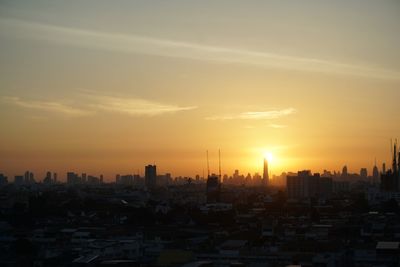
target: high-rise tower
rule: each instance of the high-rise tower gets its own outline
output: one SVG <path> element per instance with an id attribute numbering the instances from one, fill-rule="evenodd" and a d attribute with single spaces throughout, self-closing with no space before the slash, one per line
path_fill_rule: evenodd
<path id="1" fill-rule="evenodd" d="M 377 168 L 376 158 L 375 161 L 373 169 L 373 180 L 372 180 L 374 184 L 377 184 L 379 181 L 380 176 L 378 166 Z"/>
<path id="2" fill-rule="evenodd" d="M 384 172 L 381 176 L 381 189 L 382 191 L 391 192 L 400 192 L 400 165 L 399 163 L 400 159 L 400 155 L 397 154 L 398 151 L 397 138 L 394 143 L 394 145 L 391 139 L 391 153 L 393 157 L 392 160 L 392 169 L 390 169 L 386 172 Z"/>
<path id="3" fill-rule="evenodd" d="M 345 165 L 342 170 L 342 177 L 347 177 L 348 175 L 348 170 L 347 165 Z"/>
<path id="4" fill-rule="evenodd" d="M 397 167 L 398 167 L 397 164 L 397 138 L 394 143 L 393 150 L 393 158 L 392 169 L 394 174 L 397 175 L 398 170 Z"/>
<path id="5" fill-rule="evenodd" d="M 145 184 L 147 189 L 153 189 L 156 187 L 157 183 L 157 176 L 156 165 L 148 165 L 146 166 L 145 167 Z"/>
<path id="6" fill-rule="evenodd" d="M 265 157 L 264 159 L 264 163 L 263 176 L 263 185 L 268 185 L 269 181 L 269 176 L 268 161 Z"/>

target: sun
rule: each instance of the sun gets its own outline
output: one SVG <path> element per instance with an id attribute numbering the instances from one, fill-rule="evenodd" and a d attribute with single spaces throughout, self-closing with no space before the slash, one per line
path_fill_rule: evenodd
<path id="1" fill-rule="evenodd" d="M 273 154 L 270 152 L 264 152 L 264 158 L 268 160 L 267 161 L 270 163 L 273 162 L 274 158 Z"/>

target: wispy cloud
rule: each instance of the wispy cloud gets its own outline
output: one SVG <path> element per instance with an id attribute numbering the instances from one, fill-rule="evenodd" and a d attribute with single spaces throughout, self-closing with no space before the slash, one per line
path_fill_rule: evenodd
<path id="1" fill-rule="evenodd" d="M 68 116 L 83 116 L 92 114 L 94 112 L 76 107 L 60 102 L 54 101 L 44 101 L 32 100 L 22 99 L 18 97 L 2 97 L 2 100 L 6 102 L 23 108 L 39 110 L 47 112 L 53 112 L 61 114 Z"/>
<path id="2" fill-rule="evenodd" d="M 69 105 L 59 101 L 53 100 L 52 101 L 36 100 L 23 99 L 19 97 L 15 97 L 5 96 L 1 97 L 2 101 L 17 106 L 27 109 L 31 109 L 43 111 L 50 113 L 56 113 L 68 116 L 80 116 L 91 115 L 100 112 L 114 112 L 134 116 L 153 116 L 165 114 L 169 114 L 198 108 L 195 106 L 181 106 L 161 103 L 139 98 L 119 97 L 94 94 L 85 94 L 86 99 L 85 104 L 85 108 L 80 107 L 78 104 L 73 105 Z"/>
<path id="3" fill-rule="evenodd" d="M 256 51 L 226 47 L 205 45 L 196 43 L 179 41 L 131 34 L 122 34 L 89 30 L 31 22 L 8 18 L 0 18 L 0 24 L 3 28 L 2 33 L 10 32 L 14 35 L 25 38 L 38 39 L 51 42 L 90 48 L 121 52 L 146 54 L 163 56 L 168 57 L 183 58 L 226 63 L 238 63 L 256 65 L 263 67 L 295 70 L 358 76 L 394 80 L 400 80 L 400 71 L 396 70 L 379 68 L 368 65 L 360 65 L 323 59 L 294 56 L 260 51 Z"/>
<path id="4" fill-rule="evenodd" d="M 90 107 L 99 110 L 122 113 L 135 116 L 152 116 L 190 110 L 197 108 L 196 106 L 180 106 L 160 103 L 158 102 L 146 100 L 138 98 L 124 98 L 112 96 L 107 96 L 102 95 L 98 96 L 89 96 L 96 101 Z"/>
<path id="5" fill-rule="evenodd" d="M 277 124 L 269 124 L 269 127 L 277 129 L 287 128 L 288 126 L 287 125 Z"/>
<path id="6" fill-rule="evenodd" d="M 296 109 L 292 108 L 288 108 L 286 109 L 277 110 L 259 111 L 253 111 L 238 113 L 240 114 L 215 116 L 206 117 L 207 120 L 267 120 L 276 119 L 296 113 Z"/>

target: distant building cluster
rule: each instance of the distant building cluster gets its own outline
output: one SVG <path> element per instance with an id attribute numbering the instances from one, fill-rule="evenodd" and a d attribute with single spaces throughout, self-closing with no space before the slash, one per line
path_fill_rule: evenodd
<path id="1" fill-rule="evenodd" d="M 391 169 L 386 170 L 386 166 L 383 164 L 381 179 L 380 188 L 369 188 L 367 193 L 369 202 L 372 203 L 381 203 L 387 201 L 394 200 L 400 203 L 400 149 L 397 144 L 397 139 L 393 145 L 392 152 L 393 152 L 392 157 L 392 164 Z"/>
<path id="2" fill-rule="evenodd" d="M 82 175 L 80 176 L 76 173 L 72 172 L 68 172 L 67 175 L 67 184 L 71 185 L 84 184 L 97 185 L 103 183 L 103 175 L 101 175 L 98 177 L 90 175 L 85 174 L 87 173 L 82 173 Z"/>
<path id="3" fill-rule="evenodd" d="M 48 185 L 52 184 L 56 184 L 57 182 L 57 173 L 52 174 L 52 173 L 48 171 L 46 174 L 45 178 L 43 179 L 43 183 Z"/>
<path id="4" fill-rule="evenodd" d="M 325 170 L 321 173 L 312 173 L 308 170 L 300 171 L 296 173 L 289 172 L 270 176 L 268 161 L 264 158 L 262 175 L 257 173 L 244 175 L 237 169 L 231 176 L 219 174 L 208 174 L 207 177 L 196 175 L 194 179 L 190 177 L 172 177 L 171 173 L 158 174 L 156 165 L 150 164 L 144 167 L 144 176 L 133 174 L 115 175 L 115 185 L 144 189 L 152 191 L 171 186 L 198 184 L 205 184 L 205 195 L 208 203 L 220 203 L 223 197 L 221 192 L 222 187 L 233 186 L 260 187 L 268 188 L 277 187 L 284 188 L 288 199 L 296 200 L 317 199 L 329 199 L 339 194 L 360 188 L 368 197 L 369 201 L 377 203 L 391 199 L 400 200 L 400 152 L 396 141 L 393 147 L 393 159 L 391 168 L 387 169 L 383 162 L 381 172 L 375 163 L 369 176 L 367 168 L 361 168 L 359 173 L 350 173 L 345 165 L 341 172 L 332 172 Z M 104 183 L 103 175 L 95 176 L 84 173 L 66 172 L 66 185 L 100 185 Z M 27 171 L 22 175 L 15 175 L 13 184 L 17 186 L 34 185 L 38 183 L 35 179 L 34 172 Z M 40 183 L 47 185 L 54 185 L 60 183 L 57 174 L 48 171 Z M 8 186 L 9 180 L 5 175 L 0 174 L 0 186 Z"/>
<path id="5" fill-rule="evenodd" d="M 146 165 L 145 168 L 145 175 L 146 176 L 142 177 L 138 174 L 129 174 L 123 175 L 117 174 L 115 180 L 116 185 L 130 186 L 140 188 L 145 188 L 149 190 L 153 190 L 159 187 L 163 187 L 174 184 L 174 181 L 170 173 L 168 173 L 161 175 L 157 174 L 157 165 Z"/>
<path id="6" fill-rule="evenodd" d="M 31 184 L 35 183 L 35 181 L 34 174 L 32 172 L 28 171 L 26 171 L 24 175 L 16 175 L 14 178 L 14 183 L 17 185 L 27 184 Z"/>
<path id="7" fill-rule="evenodd" d="M 240 174 L 239 170 L 235 170 L 233 174 L 231 176 L 225 175 L 224 175 L 222 180 L 223 184 L 229 185 L 233 185 L 258 186 L 267 186 L 271 183 L 269 171 L 268 163 L 267 159 L 264 159 L 263 169 L 263 173 L 262 177 L 259 173 L 256 173 L 252 176 L 249 172 L 246 176 L 242 174 Z"/>

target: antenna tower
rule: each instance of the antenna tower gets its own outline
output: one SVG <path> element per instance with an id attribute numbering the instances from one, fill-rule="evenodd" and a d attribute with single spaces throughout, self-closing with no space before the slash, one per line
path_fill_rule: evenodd
<path id="1" fill-rule="evenodd" d="M 209 162 L 208 151 L 207 149 L 206 153 L 207 161 L 207 168 L 208 178 L 210 175 Z"/>
<path id="2" fill-rule="evenodd" d="M 221 180 L 221 157 L 220 148 L 219 151 L 219 177 Z"/>

